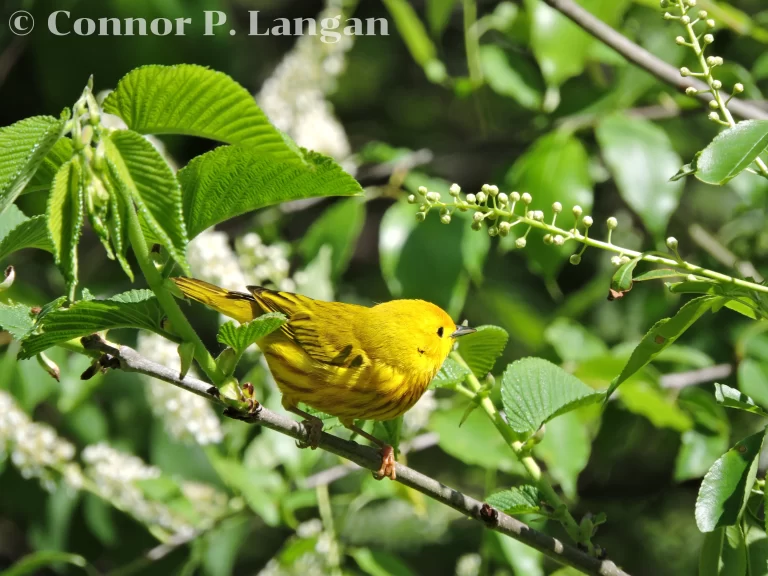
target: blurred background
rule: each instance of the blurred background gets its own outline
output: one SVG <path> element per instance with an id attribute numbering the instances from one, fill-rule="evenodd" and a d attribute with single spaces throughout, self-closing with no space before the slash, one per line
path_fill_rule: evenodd
<path id="1" fill-rule="evenodd" d="M 305 147 L 333 156 L 367 188 L 365 198 L 300 202 L 245 215 L 197 236 L 188 249 L 194 275 L 232 289 L 259 283 L 320 298 L 371 304 L 397 297 L 423 297 L 444 307 L 458 320 L 505 327 L 511 338 L 494 374 L 516 359 L 534 354 L 556 362 L 594 387 L 607 387 L 645 331 L 682 304 L 659 283 L 639 283 L 623 300 L 607 301 L 612 255 L 589 249 L 577 267 L 567 263 L 574 247 L 552 248 L 532 232 L 525 251 L 471 229 L 463 217 L 443 226 L 435 213 L 418 226 L 405 197 L 422 184 L 445 194 L 452 181 L 473 192 L 486 183 L 533 194 L 534 207 L 547 212 L 554 201 L 563 203 L 566 222 L 575 203 L 594 215 L 599 236 L 609 215 L 619 219 L 612 242 L 634 250 L 662 249 L 666 236 L 678 237 L 682 257 L 711 268 L 761 279 L 768 272 L 767 182 L 746 173 L 722 188 L 689 179 L 671 184 L 668 179 L 719 131 L 703 107 L 658 82 L 536 0 L 501 2 L 478 0 L 366 0 L 347 2 L 302 0 L 76 1 L 4 0 L 0 30 L 0 126 L 72 106 L 92 74 L 95 92 L 111 89 L 126 72 L 145 64 L 197 63 L 227 73 L 252 92 L 273 123 Z M 63 551 L 86 559 L 92 572 L 111 574 L 432 574 L 533 576 L 554 573 L 558 567 L 510 539 L 499 536 L 395 483 L 378 482 L 327 453 L 299 451 L 289 438 L 223 418 L 201 400 L 138 375 L 113 372 L 81 382 L 88 360 L 56 350 L 49 355 L 62 369 L 59 384 L 34 361 L 15 361 L 18 346 L 5 336 L 0 385 L 0 570 L 36 551 Z M 759 417 L 727 413 L 713 400 L 715 378 L 768 405 L 768 336 L 743 316 L 727 311 L 705 316 L 675 345 L 626 383 L 605 410 L 583 409 L 552 421 L 535 452 L 577 516 L 605 511 L 608 518 L 595 540 L 631 574 L 695 574 L 702 537 L 694 522 L 694 503 L 702 475 L 735 440 L 760 428 Z M 404 419 L 404 458 L 410 466 L 479 498 L 524 481 L 521 468 L 483 414 L 475 413 L 459 428 L 467 400 L 443 391 L 428 393 Z M 716 75 L 727 88 L 741 81 L 745 98 L 763 104 L 768 82 L 768 11 L 762 0 L 699 1 L 718 22 L 712 53 L 726 59 Z M 679 33 L 652 0 L 584 0 L 579 3 L 669 63 L 694 67 L 693 55 L 673 41 Z M 259 21 L 340 14 L 388 19 L 390 35 L 348 37 L 326 45 L 319 37 L 247 36 L 249 10 L 259 10 Z M 44 25 L 53 10 L 70 10 L 75 17 L 193 18 L 184 37 L 53 36 Z M 27 251 L 7 259 L 18 271 L 14 288 L 3 297 L 40 306 L 65 292 L 65 284 L 48 253 Z M 81 284 L 99 298 L 135 288 L 101 247 L 95 234 L 87 230 L 80 247 Z M 216 144 L 192 137 L 163 137 L 157 143 L 178 168 Z M 174 344 L 128 331 L 112 336 L 169 365 L 178 364 Z M 279 410 L 279 397 L 256 349 L 243 366 L 266 406 Z M 188 311 L 210 349 L 217 352 L 217 315 L 196 305 Z M 238 33 L 203 36 L 203 10 L 221 10 Z M 23 8 L 35 16 L 36 28 L 26 37 L 13 36 L 5 25 L 8 15 Z M 16 203 L 27 216 L 45 212 L 46 194 L 30 193 Z M 81 569 L 60 561 L 37 572 L 78 573 Z M 534 526 L 563 538 L 558 525 L 526 517 Z M 756 529 L 746 537 L 751 546 L 766 546 L 766 532 Z"/>

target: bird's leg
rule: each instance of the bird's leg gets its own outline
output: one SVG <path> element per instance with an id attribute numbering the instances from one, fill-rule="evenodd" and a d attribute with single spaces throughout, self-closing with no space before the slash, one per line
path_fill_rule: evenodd
<path id="1" fill-rule="evenodd" d="M 345 423 L 344 426 L 378 446 L 380 447 L 380 454 L 382 458 L 380 469 L 373 474 L 378 480 L 388 477 L 392 480 L 396 480 L 396 471 L 395 467 L 396 461 L 394 455 L 394 450 L 392 446 L 387 444 L 359 427 L 351 423 Z"/>
<path id="2" fill-rule="evenodd" d="M 321 419 L 315 416 L 311 415 L 295 406 L 283 405 L 285 409 L 304 418 L 302 423 L 308 434 L 308 441 L 297 441 L 297 446 L 300 448 L 305 448 L 309 447 L 313 450 L 317 449 L 319 444 L 323 427 L 323 423 Z"/>

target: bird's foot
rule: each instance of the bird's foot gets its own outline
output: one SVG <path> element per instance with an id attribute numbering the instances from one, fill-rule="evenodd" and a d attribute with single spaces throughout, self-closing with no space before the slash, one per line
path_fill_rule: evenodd
<path id="1" fill-rule="evenodd" d="M 323 428 L 323 424 L 322 420 L 314 416 L 310 416 L 303 421 L 302 423 L 307 433 L 307 440 L 297 441 L 297 447 L 302 448 L 309 448 L 314 450 L 318 448 Z"/>
<path id="2" fill-rule="evenodd" d="M 396 463 L 393 446 L 385 445 L 381 448 L 380 453 L 382 458 L 380 469 L 376 472 L 374 472 L 374 477 L 378 480 L 388 477 L 392 480 L 396 480 Z"/>

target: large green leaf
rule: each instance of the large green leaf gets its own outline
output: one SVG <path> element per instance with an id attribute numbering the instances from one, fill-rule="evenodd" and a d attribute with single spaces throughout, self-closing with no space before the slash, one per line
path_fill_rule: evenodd
<path id="1" fill-rule="evenodd" d="M 76 283 L 78 266 L 77 248 L 83 223 L 83 212 L 84 198 L 82 165 L 78 156 L 63 165 L 56 174 L 48 201 L 46 218 L 48 229 L 49 237 L 53 244 L 55 261 L 69 284 Z"/>
<path id="2" fill-rule="evenodd" d="M 476 332 L 458 338 L 458 351 L 477 378 L 483 378 L 493 370 L 496 361 L 505 349 L 509 336 L 506 330 L 497 326 L 487 325 L 477 327 Z"/>
<path id="3" fill-rule="evenodd" d="M 509 365 L 502 376 L 501 389 L 502 400 L 508 423 L 511 428 L 520 433 L 537 431 L 544 423 L 559 415 L 577 408 L 601 401 L 605 395 L 601 392 L 597 392 L 561 368 L 541 358 L 524 358 Z"/>
<path id="4" fill-rule="evenodd" d="M 524 485 L 497 492 L 487 497 L 486 502 L 492 506 L 501 510 L 509 514 L 524 514 L 538 512 L 541 507 L 541 503 L 543 499 L 536 487 L 531 485 Z"/>
<path id="5" fill-rule="evenodd" d="M 52 252 L 54 251 L 54 247 L 48 234 L 48 229 L 45 215 L 39 215 L 28 219 L 21 223 L 9 232 L 0 242 L 0 260 L 2 260 L 12 253 L 25 248 L 36 248 Z"/>
<path id="6" fill-rule="evenodd" d="M 688 302 L 678 310 L 675 316 L 658 321 L 644 336 L 632 353 L 627 363 L 620 374 L 612 381 L 606 393 L 606 400 L 620 384 L 655 358 L 659 353 L 672 344 L 697 320 L 707 311 L 711 309 L 719 297 L 713 296 L 701 296 Z"/>
<path id="7" fill-rule="evenodd" d="M 365 222 L 366 211 L 365 204 L 361 199 L 353 198 L 339 201 L 326 210 L 309 228 L 299 244 L 299 251 L 307 263 L 315 259 L 324 245 L 330 246 L 332 250 L 332 270 L 334 278 L 338 278 L 346 269 L 356 247 L 358 238 Z"/>
<path id="8" fill-rule="evenodd" d="M 237 354 L 241 354 L 252 344 L 276 330 L 286 322 L 286 318 L 283 314 L 277 313 L 267 313 L 249 322 L 236 326 L 234 322 L 228 322 L 222 325 L 218 331 L 217 340 L 221 343 L 233 348 Z"/>
<path id="9" fill-rule="evenodd" d="M 61 119 L 45 116 L 36 116 L 22 120 L 10 126 L 0 129 L 0 212 L 4 211 L 18 196 L 33 176 L 38 167 L 46 156 L 63 134 L 65 122 L 69 118 L 63 114 Z"/>
<path id="10" fill-rule="evenodd" d="M 744 534 L 739 526 L 727 526 L 719 528 L 706 534 L 702 544 L 699 560 L 699 576 L 748 576 L 748 554 Z M 763 571 L 757 573 L 764 574 L 765 567 L 761 567 Z"/>
<path id="11" fill-rule="evenodd" d="M 711 532 L 719 527 L 735 525 L 750 495 L 757 471 L 758 459 L 766 430 L 761 431 L 743 439 L 717 460 L 707 473 L 702 482 L 696 503 L 695 516 L 698 529 L 703 532 Z"/>
<path id="12" fill-rule="evenodd" d="M 430 388 L 437 388 L 442 387 L 453 388 L 462 383 L 471 372 L 452 358 L 447 358 L 430 384 Z"/>
<path id="13" fill-rule="evenodd" d="M 162 333 L 161 322 L 164 315 L 152 292 L 148 290 L 133 290 L 105 300 L 81 300 L 66 309 L 58 309 L 47 314 L 41 323 L 42 332 L 31 336 L 23 343 L 20 358 L 28 358 L 56 344 L 104 330 L 120 328 L 137 328 Z"/>
<path id="14" fill-rule="evenodd" d="M 189 235 L 193 237 L 209 227 L 238 215 L 277 203 L 305 198 L 331 196 L 350 196 L 362 193 L 362 189 L 357 182 L 330 158 L 314 152 L 304 151 L 304 157 L 281 160 L 268 156 L 257 154 L 251 149 L 235 146 L 223 146 L 194 159 L 177 175 L 183 191 L 183 209 Z"/>
<path id="15" fill-rule="evenodd" d="M 129 130 L 122 130 L 111 133 L 107 141 L 107 155 L 111 175 L 119 185 L 125 188 L 136 205 L 145 235 L 150 243 L 159 243 L 165 247 L 174 259 L 187 271 L 186 255 L 187 235 L 182 212 L 181 190 L 173 172 L 165 160 L 149 141 L 139 134 Z"/>
<path id="16" fill-rule="evenodd" d="M 670 216 L 677 207 L 683 188 L 683 181 L 670 181 L 682 162 L 666 133 L 655 124 L 645 119 L 615 113 L 602 120 L 596 128 L 596 135 L 603 156 L 612 174 L 621 196 L 640 217 L 648 230 L 657 240 L 663 238 Z"/>
<path id="17" fill-rule="evenodd" d="M 0 303 L 0 328 L 10 333 L 16 340 L 21 340 L 27 337 L 33 330 L 35 326 L 35 320 L 29 307 L 21 304 L 16 304 L 10 303 L 8 304 Z"/>
<path id="18" fill-rule="evenodd" d="M 740 122 L 735 126 L 720 132 L 706 148 L 700 152 L 695 161 L 695 176 L 706 183 L 722 185 L 728 182 L 752 164 L 768 146 L 768 120 L 748 120 Z"/>
<path id="19" fill-rule="evenodd" d="M 49 190 L 52 186 L 53 180 L 60 167 L 73 156 L 73 148 L 71 138 L 63 137 L 56 141 L 55 145 L 53 146 L 38 167 L 34 175 L 24 189 L 23 193 L 45 190 Z"/>
<path id="20" fill-rule="evenodd" d="M 589 168 L 589 157 L 583 144 L 570 133 L 558 131 L 548 134 L 536 140 L 526 153 L 517 159 L 505 178 L 505 184 L 511 189 L 530 193 L 534 199 L 530 208 L 542 210 L 550 219 L 553 202 L 561 202 L 565 212 L 559 216 L 559 223 L 568 229 L 574 221 L 569 209 L 578 204 L 588 214 L 593 206 L 593 181 Z M 553 279 L 564 262 L 573 251 L 573 246 L 556 247 L 542 243 L 543 234 L 533 229 L 528 237 L 527 245 L 524 251 L 532 268 L 549 279 Z M 516 234 L 524 234 L 525 230 L 519 226 L 512 229 L 515 233 L 504 238 L 501 245 L 513 247 Z"/>
<path id="21" fill-rule="evenodd" d="M 260 153 L 268 153 L 278 158 L 295 158 L 296 154 L 285 141 L 279 131 L 272 126 L 249 92 L 226 74 L 195 65 L 184 64 L 173 66 L 150 65 L 134 69 L 121 79 L 116 88 L 106 99 L 103 106 L 105 111 L 120 116 L 132 130 L 144 134 L 181 134 L 203 137 L 228 143 L 257 147 Z"/>

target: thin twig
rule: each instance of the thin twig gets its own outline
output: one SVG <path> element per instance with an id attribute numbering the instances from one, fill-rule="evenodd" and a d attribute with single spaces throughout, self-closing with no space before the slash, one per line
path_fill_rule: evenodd
<path id="1" fill-rule="evenodd" d="M 597 559 L 570 545 L 534 529 L 514 518 L 470 496 L 444 485 L 436 480 L 399 463 L 396 466 L 397 481 L 482 523 L 488 528 L 507 535 L 539 551 L 556 561 L 588 574 L 603 576 L 629 576 L 611 561 Z M 86 349 L 103 351 L 112 360 L 101 364 L 147 375 L 162 380 L 224 406 L 226 402 L 220 397 L 217 389 L 206 382 L 187 376 L 182 378 L 177 371 L 146 359 L 129 347 L 109 343 L 98 336 L 90 336 L 82 338 L 82 344 Z M 252 413 L 238 412 L 228 407 L 225 413 L 229 416 L 268 428 L 303 442 L 308 441 L 308 432 L 301 423 L 257 405 Z M 318 447 L 347 459 L 364 468 L 374 471 L 380 469 L 381 457 L 377 450 L 323 432 Z"/>
<path id="2" fill-rule="evenodd" d="M 707 84 L 694 78 L 680 76 L 680 70 L 657 57 L 633 42 L 596 17 L 572 0 L 544 0 L 544 2 L 570 19 L 587 32 L 619 53 L 629 61 L 650 73 L 662 81 L 683 92 L 690 86 L 701 92 L 694 96 L 704 102 L 709 102 L 712 98 Z M 727 104 L 730 110 L 745 119 L 768 119 L 768 112 L 741 100 L 733 99 Z"/>
<path id="3" fill-rule="evenodd" d="M 699 369 L 682 372 L 666 374 L 661 377 L 660 382 L 662 387 L 668 389 L 679 389 L 700 384 L 721 380 L 730 376 L 734 370 L 732 364 L 719 364 Z"/>

